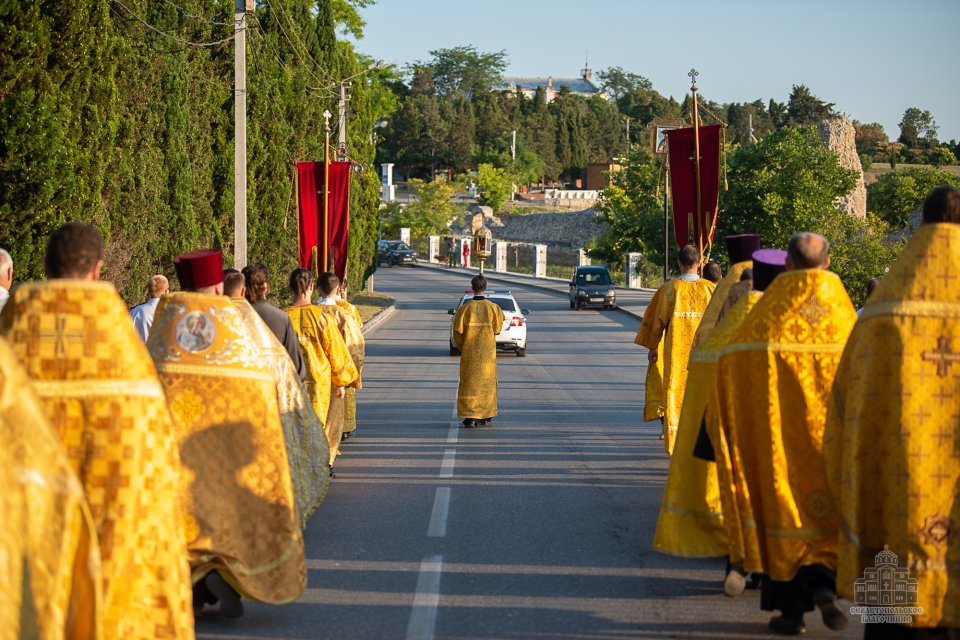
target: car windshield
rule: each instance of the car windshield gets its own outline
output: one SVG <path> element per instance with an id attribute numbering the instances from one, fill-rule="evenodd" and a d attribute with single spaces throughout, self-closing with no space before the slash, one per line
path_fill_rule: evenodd
<path id="1" fill-rule="evenodd" d="M 398 250 L 410 250 L 411 248 L 406 242 L 396 241 L 397 242 L 392 242 L 387 245 L 389 249 Z"/>
<path id="2" fill-rule="evenodd" d="M 582 272 L 577 275 L 577 283 L 583 285 L 595 285 L 599 286 L 612 284 L 608 271 L 596 271 L 594 272 Z"/>

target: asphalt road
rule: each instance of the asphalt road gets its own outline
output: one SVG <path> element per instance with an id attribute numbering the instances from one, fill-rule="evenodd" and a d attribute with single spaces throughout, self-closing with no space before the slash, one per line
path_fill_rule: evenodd
<path id="1" fill-rule="evenodd" d="M 464 431 L 455 415 L 459 359 L 448 355 L 449 309 L 469 284 L 465 277 L 437 270 L 395 268 L 377 272 L 377 289 L 398 298 L 398 310 L 368 335 L 363 390 L 358 393 L 358 435 L 345 444 L 329 496 L 306 529 L 309 587 L 300 602 L 280 607 L 247 602 L 245 617 L 235 621 L 207 617 L 197 622 L 198 638 L 491 639 L 765 638 L 769 613 L 760 611 L 756 590 L 732 600 L 722 595 L 723 560 L 680 560 L 656 553 L 651 547 L 668 461 L 658 438 L 659 424 L 641 422 L 645 353 L 632 342 L 639 321 L 617 311 L 571 311 L 563 297 L 542 290 L 511 286 L 521 306 L 530 308 L 528 356 L 499 355 L 499 416 L 490 427 Z M 808 637 L 862 638 L 859 622 L 840 634 L 827 631 L 815 613 L 807 615 Z"/>

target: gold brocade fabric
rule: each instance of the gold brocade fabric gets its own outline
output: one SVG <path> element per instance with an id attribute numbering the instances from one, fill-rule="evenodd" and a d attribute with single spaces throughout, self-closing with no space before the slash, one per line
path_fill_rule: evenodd
<path id="1" fill-rule="evenodd" d="M 31 388 L 28 378 L 4 340 L 0 340 L 0 501 L 0 640 L 23 638 L 94 640 L 101 637 L 100 562 L 94 525 L 84 498 L 84 491 Z"/>
<path id="2" fill-rule="evenodd" d="M 647 370 L 644 387 L 645 397 L 643 418 L 644 422 L 662 418 L 664 414 L 663 397 L 663 345 L 662 340 L 657 348 L 658 358 L 652 367 L 647 360 Z M 645 309 L 641 324 L 652 322 L 652 318 L 657 310 L 663 295 L 663 287 L 657 290 Z M 635 337 L 635 344 L 640 344 Z"/>
<path id="3" fill-rule="evenodd" d="M 286 309 L 298 336 L 308 370 L 306 387 L 314 407 L 327 435 L 331 467 L 335 462 L 336 454 L 340 446 L 342 418 L 338 415 L 329 416 L 331 410 L 342 413 L 342 402 L 331 407 L 332 389 L 337 386 L 346 387 L 358 381 L 359 373 L 342 335 L 334 322 L 316 305 L 292 306 Z"/>
<path id="4" fill-rule="evenodd" d="M 0 332 L 25 368 L 43 408 L 83 487 L 96 529 L 102 565 L 103 633 L 106 638 L 194 638 L 193 613 L 180 494 L 180 464 L 170 416 L 156 371 L 120 297 L 109 283 L 74 280 L 55 280 L 20 285 L 11 296 L 0 319 Z"/>
<path id="5" fill-rule="evenodd" d="M 877 566 L 875 556 L 887 547 L 899 557 L 899 568 L 916 581 L 918 601 L 909 605 L 923 608 L 924 614 L 912 616 L 914 627 L 960 627 L 960 357 L 960 224 L 940 223 L 921 226 L 870 297 L 848 341 L 833 388 L 824 445 L 831 489 L 835 495 L 841 521 L 840 551 L 837 592 L 853 600 L 855 580 L 866 578 L 863 570 Z"/>
<path id="6" fill-rule="evenodd" d="M 462 418 L 482 419 L 495 417 L 497 413 L 496 335 L 500 333 L 505 318 L 499 306 L 488 300 L 473 299 L 458 308 L 453 321 L 453 333 L 455 342 L 461 351 L 460 374 L 458 393 L 458 416 Z"/>
<path id="7" fill-rule="evenodd" d="M 347 387 L 344 402 L 344 422 L 343 433 L 350 433 L 357 429 L 356 415 L 357 404 L 356 401 L 356 389 Z M 338 298 L 336 304 L 350 314 L 356 322 L 358 327 L 362 328 L 363 324 L 362 318 L 356 306 L 343 299 Z"/>
<path id="8" fill-rule="evenodd" d="M 743 536 L 727 437 L 720 418 L 718 403 L 718 387 L 723 386 L 735 389 L 734 393 L 743 393 L 745 388 L 741 378 L 717 380 L 717 363 L 724 347 L 729 343 L 746 317 L 762 296 L 763 292 L 749 291 L 725 314 L 721 318 L 701 350 L 691 355 L 691 366 L 703 366 L 712 372 L 710 378 L 712 386 L 709 390 L 704 420 L 714 453 L 720 503 L 727 543 L 727 555 L 731 562 L 738 563 L 743 561 Z"/>
<path id="9" fill-rule="evenodd" d="M 720 415 L 727 439 L 743 534 L 745 570 L 764 572 L 777 581 L 790 581 L 802 565 L 815 564 L 836 568 L 838 520 L 828 488 L 822 450 L 827 400 L 844 345 L 857 317 L 838 275 L 824 270 L 801 270 L 780 274 L 769 286 L 720 355 L 717 374 Z M 742 382 L 735 386 L 718 384 L 734 378 Z"/>
<path id="10" fill-rule="evenodd" d="M 174 420 L 183 466 L 187 537 L 194 582 L 215 569 L 245 597 L 277 604 L 295 601 L 306 587 L 306 572 L 301 531 L 296 509 L 286 445 L 280 420 L 275 379 L 247 326 L 234 304 L 225 296 L 191 293 L 174 293 L 161 298 L 147 345 L 156 364 Z"/>
<path id="11" fill-rule="evenodd" d="M 752 267 L 752 259 L 730 265 L 725 276 L 717 283 L 694 337 L 692 350 L 696 349 L 702 344 L 719 321 L 721 310 L 724 306 L 730 292 L 734 285 L 738 284 L 744 270 Z"/>
<path id="12" fill-rule="evenodd" d="M 277 391 L 277 398 L 290 466 L 291 475 L 301 527 L 305 527 L 307 522 L 326 497 L 329 487 L 329 447 L 322 425 L 313 408 L 303 383 L 300 379 L 287 351 L 246 299 L 240 298 L 231 300 L 242 317 L 273 375 Z"/>
<path id="13" fill-rule="evenodd" d="M 355 390 L 362 387 L 362 371 L 365 349 L 365 342 L 360 327 L 349 312 L 345 309 L 338 305 L 318 305 L 322 313 L 335 325 L 341 336 L 355 366 L 358 374 L 355 380 L 348 385 L 350 389 Z M 337 398 L 332 388 L 331 398 L 326 425 L 327 432 L 331 435 L 331 441 L 335 440 L 335 444 L 331 444 L 331 464 L 334 457 L 339 454 L 342 437 L 345 427 L 348 406 L 348 398 L 352 398 L 355 418 L 355 394 L 349 396 L 345 393 L 343 398 Z"/>
<path id="14" fill-rule="evenodd" d="M 696 330 L 713 293 L 714 284 L 704 279 L 691 283 L 676 277 L 662 286 L 663 293 L 656 307 L 651 313 L 650 320 L 642 322 L 634 342 L 649 349 L 656 349 L 659 343 L 663 341 L 664 435 L 665 449 L 669 455 L 673 452 L 687 377 L 687 363 Z"/>
<path id="15" fill-rule="evenodd" d="M 685 557 L 712 557 L 728 555 L 728 540 L 726 531 L 716 464 L 694 456 L 693 452 L 704 420 L 708 402 L 716 389 L 716 365 L 720 352 L 753 305 L 745 299 L 736 312 L 723 319 L 709 334 L 699 347 L 693 350 L 689 359 L 687 384 L 674 453 L 671 460 L 654 541 L 654 548 L 668 554 Z"/>

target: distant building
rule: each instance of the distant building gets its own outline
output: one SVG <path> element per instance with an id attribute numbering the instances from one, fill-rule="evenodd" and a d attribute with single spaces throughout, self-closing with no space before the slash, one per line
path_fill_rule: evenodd
<path id="1" fill-rule="evenodd" d="M 531 98 L 535 95 L 538 88 L 544 88 L 546 103 L 554 100 L 563 86 L 568 87 L 571 93 L 586 97 L 598 96 L 608 99 L 607 95 L 593 82 L 591 69 L 587 66 L 581 71 L 580 77 L 574 78 L 555 78 L 551 76 L 543 77 L 526 77 L 504 76 L 499 84 L 494 86 L 494 90 L 507 91 L 519 91 L 526 97 Z"/>
<path id="2" fill-rule="evenodd" d="M 601 190 L 610 184 L 610 175 L 623 169 L 622 165 L 613 163 L 588 163 L 586 169 L 586 175 L 585 188 L 588 190 Z"/>
<path id="3" fill-rule="evenodd" d="M 859 604 L 896 606 L 915 605 L 918 601 L 918 580 L 911 577 L 908 569 L 899 567 L 898 556 L 885 545 L 883 550 L 875 556 L 875 565 L 864 569 L 862 578 L 855 580 L 855 603 Z"/>

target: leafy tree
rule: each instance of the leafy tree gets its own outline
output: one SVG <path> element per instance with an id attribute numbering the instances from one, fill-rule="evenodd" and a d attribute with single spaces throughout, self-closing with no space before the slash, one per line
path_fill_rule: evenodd
<path id="1" fill-rule="evenodd" d="M 752 118 L 753 139 L 759 139 L 774 131 L 774 124 L 764 104 L 760 99 L 751 103 L 730 103 L 726 109 L 726 120 L 729 126 L 728 134 L 728 140 L 735 144 L 743 144 L 751 142 L 751 136 L 750 127 Z"/>
<path id="2" fill-rule="evenodd" d="M 422 237 L 442 233 L 448 228 L 450 223 L 458 214 L 458 207 L 453 199 L 457 188 L 452 184 L 440 181 L 425 182 L 415 179 L 408 182 L 415 195 L 415 201 L 407 206 L 396 203 L 389 203 L 381 211 L 381 226 L 383 237 L 398 237 L 400 227 L 410 227 L 412 236 Z"/>
<path id="3" fill-rule="evenodd" d="M 786 125 L 814 125 L 834 115 L 834 103 L 826 103 L 815 96 L 806 85 L 794 85 L 786 106 Z"/>
<path id="4" fill-rule="evenodd" d="M 671 97 L 667 98 L 651 88 L 638 88 L 629 91 L 619 99 L 617 103 L 621 113 L 632 118 L 636 123 L 638 128 L 646 125 L 654 119 L 659 117 L 672 118 L 679 118 L 681 113 L 680 104 Z"/>
<path id="5" fill-rule="evenodd" d="M 885 151 L 889 141 L 889 139 L 882 125 L 878 123 L 873 123 L 865 124 L 854 120 L 855 134 L 855 142 L 857 150 L 859 154 L 866 154 L 872 157 L 876 154 L 880 154 Z"/>
<path id="6" fill-rule="evenodd" d="M 621 97 L 629 92 L 639 90 L 652 90 L 652 84 L 649 79 L 637 74 L 625 71 L 622 67 L 617 66 L 598 72 L 597 76 L 601 83 L 601 88 L 610 98 L 615 104 L 619 101 Z"/>
<path id="7" fill-rule="evenodd" d="M 956 158 L 949 147 L 942 145 L 934 149 L 933 149 L 929 157 L 930 164 L 938 169 L 943 166 L 947 166 L 956 164 Z"/>
<path id="8" fill-rule="evenodd" d="M 609 184 L 601 192 L 597 207 L 598 215 L 597 222 L 605 224 L 606 228 L 590 249 L 588 255 L 613 266 L 622 267 L 627 252 L 641 252 L 646 260 L 654 264 L 662 264 L 664 244 L 663 181 L 662 164 L 643 148 L 634 145 L 622 166 L 622 170 L 611 175 Z"/>
<path id="9" fill-rule="evenodd" d="M 432 58 L 428 63 L 418 63 L 418 66 L 427 66 L 431 67 L 434 86 L 442 95 L 456 90 L 468 95 L 478 95 L 487 91 L 499 82 L 507 65 L 506 51 L 481 53 L 474 46 L 459 46 L 452 48 L 429 51 Z"/>
<path id="10" fill-rule="evenodd" d="M 950 172 L 922 167 L 916 167 L 893 171 L 880 176 L 877 181 L 867 187 L 867 208 L 895 230 L 903 229 L 908 223 L 911 213 L 920 207 L 927 196 L 936 186 L 947 185 L 960 187 L 960 177 Z"/>
<path id="11" fill-rule="evenodd" d="M 937 137 L 938 127 L 933 117 L 929 111 L 913 107 L 906 109 L 899 125 L 900 129 L 899 141 L 911 149 L 920 147 L 931 148 L 937 145 Z"/>
<path id="12" fill-rule="evenodd" d="M 499 212 L 504 204 L 511 196 L 512 186 L 510 178 L 504 169 L 495 167 L 492 164 L 479 164 L 477 181 L 478 193 L 478 202 L 482 205 L 491 207 L 495 213 Z"/>

